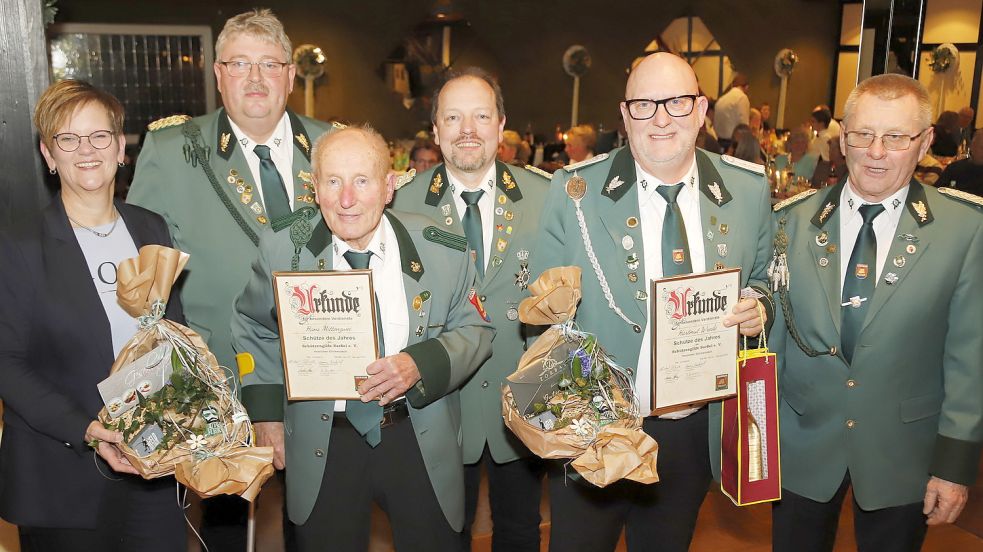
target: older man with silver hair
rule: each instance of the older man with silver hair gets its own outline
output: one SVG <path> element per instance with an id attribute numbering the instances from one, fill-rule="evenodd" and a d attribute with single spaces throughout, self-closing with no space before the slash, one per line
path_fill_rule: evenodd
<path id="1" fill-rule="evenodd" d="M 773 538 L 775 551 L 832 551 L 840 512 L 848 489 L 852 488 L 855 533 L 859 551 L 919 550 L 927 526 L 954 522 L 966 504 L 969 487 L 977 477 L 983 434 L 983 296 L 978 285 L 983 281 L 983 198 L 963 192 L 927 187 L 912 178 L 915 166 L 932 144 L 931 105 L 925 86 L 906 76 L 886 74 L 863 81 L 848 95 L 839 146 L 846 160 L 848 178 L 821 192 L 814 189 L 776 205 L 776 255 L 786 260 L 794 286 L 780 285 L 776 298 L 782 303 L 771 342 L 779 358 L 783 498 L 773 510 Z"/>

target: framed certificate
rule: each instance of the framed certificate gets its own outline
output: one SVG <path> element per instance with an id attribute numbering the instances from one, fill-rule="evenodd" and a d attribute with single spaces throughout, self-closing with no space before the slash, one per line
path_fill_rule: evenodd
<path id="1" fill-rule="evenodd" d="M 333 272 L 273 272 L 273 284 L 288 400 L 358 399 L 357 385 L 366 378 L 366 367 L 379 357 L 375 298 L 370 269 Z"/>
<path id="2" fill-rule="evenodd" d="M 651 281 L 650 306 L 652 387 L 651 392 L 652 415 L 662 414 L 732 397 L 737 393 L 736 362 L 738 350 L 738 326 L 724 328 L 722 320 L 731 313 L 740 296 L 740 268 L 719 271 L 681 276 Z"/>

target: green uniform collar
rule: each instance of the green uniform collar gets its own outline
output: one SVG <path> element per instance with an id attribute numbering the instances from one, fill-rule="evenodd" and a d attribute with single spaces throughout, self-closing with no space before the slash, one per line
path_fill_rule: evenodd
<path id="1" fill-rule="evenodd" d="M 838 208 L 840 204 L 841 193 L 846 181 L 845 179 L 836 185 L 830 188 L 824 199 L 820 204 L 819 210 L 816 212 L 811 220 L 812 224 L 818 228 L 823 228 Z"/>
<path id="2" fill-rule="evenodd" d="M 236 148 L 237 141 L 225 108 L 219 108 L 216 142 L 218 146 L 218 153 L 226 162 L 231 158 Z M 286 110 L 293 134 L 294 145 L 302 152 L 308 162 L 310 162 L 311 144 L 310 138 L 299 117 L 290 110 Z"/>
<path id="3" fill-rule="evenodd" d="M 703 150 L 696 149 L 696 160 L 700 183 L 699 188 L 710 201 L 719 206 L 729 203 L 733 198 L 725 186 L 722 178 L 710 158 Z"/>
<path id="4" fill-rule="evenodd" d="M 438 206 L 449 186 L 449 180 L 446 171 L 446 167 L 443 162 L 437 166 L 433 172 L 427 193 L 425 199 L 425 203 L 431 206 Z M 513 202 L 517 202 L 522 199 L 522 194 L 517 181 L 506 164 L 496 161 L 496 167 L 497 187 Z"/>
<path id="5" fill-rule="evenodd" d="M 424 273 L 425 269 L 417 249 L 410 236 L 409 232 L 397 217 L 386 210 L 385 215 L 393 228 L 400 253 L 403 272 L 418 282 Z M 320 256 L 333 239 L 332 233 L 323 218 L 316 226 L 306 244 L 306 248 L 316 257 Z"/>
<path id="6" fill-rule="evenodd" d="M 909 212 L 921 228 L 934 220 L 923 185 L 913 178 L 909 183 L 909 190 L 905 202 Z"/>
<path id="7" fill-rule="evenodd" d="M 619 201 L 628 191 L 634 188 L 637 178 L 635 168 L 635 161 L 630 151 L 630 147 L 624 147 L 616 153 L 601 192 L 601 195 L 607 197 L 615 202 Z"/>

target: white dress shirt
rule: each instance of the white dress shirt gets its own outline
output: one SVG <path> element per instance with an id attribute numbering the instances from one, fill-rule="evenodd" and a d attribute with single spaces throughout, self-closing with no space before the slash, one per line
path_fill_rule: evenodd
<path id="1" fill-rule="evenodd" d="M 496 188 L 495 184 L 496 174 L 496 165 L 494 162 L 484 175 L 479 186 L 473 190 L 466 187 L 448 170 L 447 175 L 450 182 L 454 202 L 459 218 L 462 222 L 468 206 L 461 195 L 464 191 L 475 191 L 479 189 L 484 191 L 477 204 L 481 217 L 484 254 L 483 258 L 486 269 L 491 255 Z"/>
<path id="2" fill-rule="evenodd" d="M 733 87 L 720 97 L 715 104 L 713 125 L 720 139 L 731 140 L 734 129 L 739 124 L 749 124 L 750 101 L 741 87 Z"/>
<path id="3" fill-rule="evenodd" d="M 840 239 L 842 246 L 840 250 L 840 287 L 842 296 L 842 285 L 845 280 L 853 250 L 863 223 L 859 208 L 867 202 L 853 191 L 850 179 L 843 188 L 840 198 Z M 881 202 L 885 210 L 872 221 L 877 245 L 877 258 L 875 278 L 875 286 L 878 284 L 889 253 L 890 247 L 901 216 L 906 208 L 905 201 L 909 188 L 905 186 Z"/>
<path id="4" fill-rule="evenodd" d="M 372 272 L 372 280 L 375 293 L 379 306 L 384 343 L 384 356 L 395 355 L 404 349 L 408 343 L 409 322 L 399 249 L 395 234 L 388 220 L 384 215 L 366 250 L 372 253 L 369 266 Z M 346 271 L 352 269 L 343 255 L 352 248 L 346 242 L 335 236 L 333 240 L 333 270 Z M 342 413 L 347 405 L 345 400 L 336 400 L 334 410 Z"/>
<path id="5" fill-rule="evenodd" d="M 293 152 L 292 126 L 286 113 L 284 113 L 270 137 L 261 145 L 266 145 L 270 148 L 271 158 L 279 173 L 284 184 L 290 208 L 294 210 L 295 202 L 292 172 Z M 265 207 L 265 200 L 261 183 L 260 172 L 260 160 L 254 151 L 255 146 L 260 144 L 251 140 L 231 118 L 229 118 L 230 125 L 241 147 L 254 182 L 253 188 L 255 193 L 258 194 Z"/>
<path id="6" fill-rule="evenodd" d="M 677 184 L 679 182 L 663 182 L 648 173 L 636 162 L 637 183 L 636 187 L 642 235 L 648 237 L 643 240 L 644 282 L 663 277 L 661 242 L 663 223 L 667 202 L 656 190 L 657 186 Z M 685 185 L 676 198 L 685 224 L 691 263 L 694 273 L 704 272 L 706 263 L 702 239 L 702 224 L 700 210 L 699 176 L 694 155 L 690 169 L 683 179 Z M 651 411 L 650 391 L 651 387 L 651 346 L 649 321 L 647 316 L 636 369 L 636 389 L 639 397 L 641 411 L 644 415 Z M 660 416 L 664 418 L 679 419 L 692 414 L 697 409 L 687 409 Z M 646 302 L 646 313 L 650 313 L 649 297 Z"/>

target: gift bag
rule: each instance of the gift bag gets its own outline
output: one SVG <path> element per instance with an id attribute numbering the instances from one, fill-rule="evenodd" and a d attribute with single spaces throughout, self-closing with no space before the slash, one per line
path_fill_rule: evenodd
<path id="1" fill-rule="evenodd" d="M 235 395 L 234 386 L 198 334 L 185 326 L 163 318 L 171 288 L 187 261 L 188 254 L 158 245 L 141 247 L 138 257 L 125 260 L 118 268 L 117 296 L 122 309 L 139 320 L 139 329 L 123 348 L 111 368 L 110 378 L 98 385 L 106 405 L 99 413 L 99 419 L 105 427 L 122 432 L 124 439 L 117 446 L 144 478 L 151 479 L 174 474 L 177 480 L 204 498 L 221 494 L 237 494 L 250 501 L 257 495 L 262 485 L 273 473 L 271 447 L 253 447 L 252 427 L 247 414 Z"/>
<path id="2" fill-rule="evenodd" d="M 737 395 L 724 401 L 722 405 L 721 440 L 721 489 L 738 507 L 781 499 L 781 482 L 777 374 L 777 355 L 767 350 L 767 341 L 765 336 L 764 348 L 740 351 L 737 362 Z"/>
<path id="3" fill-rule="evenodd" d="M 528 324 L 550 326 L 521 357 L 518 367 L 503 386 L 502 412 L 506 426 L 537 456 L 548 459 L 572 459 L 570 464 L 584 479 L 602 488 L 623 478 L 649 484 L 658 481 L 656 463 L 658 446 L 652 438 L 643 432 L 631 374 L 613 361 L 593 335 L 577 329 L 572 319 L 581 296 L 580 282 L 581 270 L 576 267 L 558 267 L 545 271 L 530 287 L 532 296 L 523 300 L 519 307 L 520 320 Z"/>

